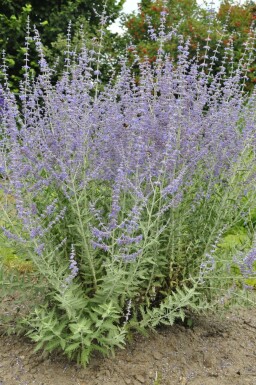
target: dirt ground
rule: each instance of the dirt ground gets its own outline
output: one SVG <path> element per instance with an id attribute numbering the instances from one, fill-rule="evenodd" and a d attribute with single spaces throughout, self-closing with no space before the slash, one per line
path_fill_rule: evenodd
<path id="1" fill-rule="evenodd" d="M 247 309 L 234 309 L 221 317 L 215 316 L 202 316 L 194 320 L 194 325 L 190 328 L 179 325 L 163 328 L 148 337 L 135 336 L 134 340 L 128 344 L 126 350 L 119 350 L 114 358 L 93 357 L 88 368 L 83 369 L 61 357 L 54 355 L 46 358 L 40 353 L 34 353 L 32 344 L 23 337 L 0 335 L 0 385 L 115 385 L 177 385 L 256 385 L 256 308 Z"/>

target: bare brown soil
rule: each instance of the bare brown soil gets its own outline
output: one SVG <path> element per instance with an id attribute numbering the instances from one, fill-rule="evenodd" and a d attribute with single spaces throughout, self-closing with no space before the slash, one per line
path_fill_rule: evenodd
<path id="1" fill-rule="evenodd" d="M 134 340 L 128 344 L 126 350 L 117 351 L 116 357 L 104 359 L 100 357 L 93 357 L 88 367 L 84 369 L 59 356 L 53 355 L 45 357 L 40 353 L 33 353 L 34 345 L 22 337 L 1 335 L 0 340 L 0 385 L 115 385 L 156 385 L 256 385 L 256 308 L 247 309 L 235 309 L 221 317 L 215 316 L 203 316 L 196 319 L 192 328 L 188 328 L 178 325 L 161 329 L 147 337 L 135 336 Z"/>

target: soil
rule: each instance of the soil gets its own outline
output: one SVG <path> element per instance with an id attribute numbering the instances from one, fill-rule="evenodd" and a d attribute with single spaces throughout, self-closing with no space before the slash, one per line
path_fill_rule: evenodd
<path id="1" fill-rule="evenodd" d="M 146 337 L 136 335 L 132 342 L 128 343 L 126 349 L 117 351 L 116 356 L 112 358 L 93 357 L 88 367 L 84 369 L 60 356 L 54 355 L 46 357 L 40 352 L 34 354 L 34 345 L 23 337 L 1 335 L 0 340 L 0 385 L 126 385 L 188 385 L 256 385 L 256 308 L 234 309 L 221 317 L 216 315 L 201 316 L 194 320 L 192 327 L 186 327 L 178 324 L 171 327 L 162 328 Z"/>

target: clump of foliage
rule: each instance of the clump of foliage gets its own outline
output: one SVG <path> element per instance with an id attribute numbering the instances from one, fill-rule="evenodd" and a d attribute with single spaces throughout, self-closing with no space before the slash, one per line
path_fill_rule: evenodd
<path id="1" fill-rule="evenodd" d="M 37 349 L 59 350 L 83 364 L 87 363 L 92 352 L 97 350 L 105 354 L 124 346 L 127 333 L 136 330 L 143 331 L 161 324 L 172 324 L 178 318 L 184 319 L 187 308 L 196 311 L 226 304 L 249 277 L 253 277 L 255 257 L 254 228 L 250 210 L 255 207 L 256 93 L 247 94 L 244 90 L 245 75 L 251 58 L 245 55 L 237 68 L 225 65 L 231 62 L 234 54 L 232 48 L 224 55 L 221 68 L 214 73 L 214 59 L 208 60 L 208 47 L 202 64 L 197 57 L 189 58 L 190 42 L 178 37 L 177 66 L 163 49 L 164 33 L 162 29 L 156 63 L 152 67 L 148 61 L 138 62 L 139 78 L 135 79 L 126 59 L 122 60 L 120 74 L 100 91 L 100 51 L 88 49 L 83 44 L 80 55 L 74 55 L 67 49 L 64 73 L 54 86 L 51 81 L 53 73 L 44 56 L 41 42 L 36 32 L 35 41 L 39 54 L 40 75 L 34 79 L 29 77 L 29 61 L 26 59 L 25 74 L 17 100 L 9 89 L 6 64 L 2 69 L 6 77 L 1 92 L 3 103 L 1 117 L 0 148 L 1 184 L 4 194 L 13 197 L 12 206 L 6 201 L 1 206 L 4 218 L 2 233 L 32 264 L 44 289 L 43 301 L 26 320 L 27 333 L 37 344 Z M 249 242 L 246 250 L 233 254 L 221 254 L 219 244 L 242 219 L 250 222 Z M 167 13 L 163 10 L 163 23 Z"/>

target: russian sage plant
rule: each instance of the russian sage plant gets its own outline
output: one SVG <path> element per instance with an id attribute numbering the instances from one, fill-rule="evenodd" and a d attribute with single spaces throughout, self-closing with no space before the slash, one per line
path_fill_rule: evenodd
<path id="1" fill-rule="evenodd" d="M 84 46 L 79 54 L 67 51 L 65 72 L 55 85 L 50 81 L 54 71 L 47 65 L 37 31 L 34 38 L 39 53 L 41 73 L 36 79 L 29 76 L 28 51 L 26 55 L 25 72 L 18 99 L 9 91 L 7 74 L 1 90 L 1 118 L 0 151 L 1 187 L 5 194 L 14 198 L 15 209 L 2 202 L 3 219 L 2 235 L 21 249 L 32 264 L 45 286 L 45 302 L 26 319 L 26 327 L 31 338 L 37 342 L 37 347 L 51 351 L 57 349 L 85 364 L 95 349 L 105 354 L 123 346 L 128 332 L 164 324 L 172 324 L 176 318 L 184 318 L 187 309 L 198 310 L 221 305 L 221 298 L 244 283 L 245 278 L 254 274 L 255 250 L 252 231 L 251 243 L 254 249 L 246 254 L 223 257 L 219 245 L 221 239 L 255 208 L 256 93 L 246 94 L 244 90 L 246 71 L 254 45 L 254 34 L 250 34 L 243 58 L 238 68 L 232 68 L 232 44 L 227 47 L 221 68 L 216 69 L 214 65 L 218 50 L 209 58 L 212 50 L 207 46 L 203 65 L 201 58 L 189 58 L 189 42 L 179 38 L 177 65 L 160 47 L 156 63 L 153 67 L 147 59 L 135 65 L 140 69 L 138 78 L 123 58 L 120 73 L 99 92 L 100 71 L 97 59 L 97 52 Z M 6 65 L 1 69 L 6 75 Z"/>

